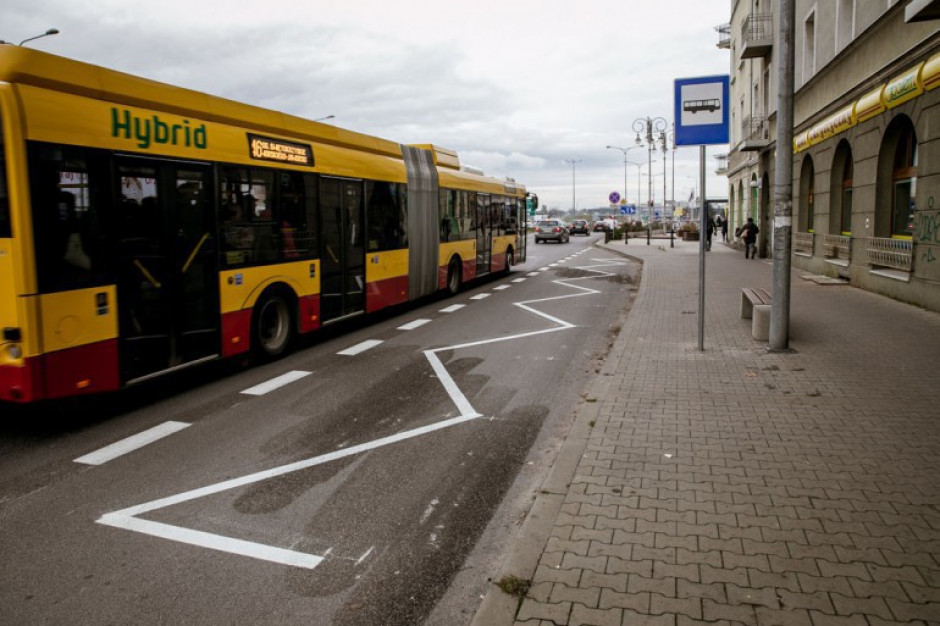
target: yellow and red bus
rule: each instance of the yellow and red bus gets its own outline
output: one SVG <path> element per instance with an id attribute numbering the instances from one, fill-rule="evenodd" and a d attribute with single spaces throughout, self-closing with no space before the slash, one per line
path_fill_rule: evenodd
<path id="1" fill-rule="evenodd" d="M 339 320 L 411 301 L 445 288 L 455 293 L 463 283 L 485 274 L 506 271 L 525 258 L 525 188 L 511 179 L 492 178 L 460 165 L 457 153 L 431 145 L 409 146 L 17 46 L 0 47 L 0 402 L 26 402 L 115 390 L 199 363 L 246 353 L 275 358 L 289 348 L 294 337 Z"/>

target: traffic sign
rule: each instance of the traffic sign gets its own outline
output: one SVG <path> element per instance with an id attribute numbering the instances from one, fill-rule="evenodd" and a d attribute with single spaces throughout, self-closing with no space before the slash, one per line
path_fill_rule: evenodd
<path id="1" fill-rule="evenodd" d="M 610 204 L 618 204 L 620 201 L 621 197 L 619 193 L 620 192 L 614 191 L 609 194 L 609 200 Z"/>
<path id="2" fill-rule="evenodd" d="M 729 112 L 730 104 L 728 75 L 719 75 L 694 78 L 676 79 L 674 85 L 675 146 L 725 144 L 729 142 Z"/>

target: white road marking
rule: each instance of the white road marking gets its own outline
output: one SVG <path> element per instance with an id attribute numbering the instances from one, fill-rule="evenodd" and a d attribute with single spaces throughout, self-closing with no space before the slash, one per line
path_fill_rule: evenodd
<path id="1" fill-rule="evenodd" d="M 516 283 L 519 283 L 527 281 L 526 280 L 526 278 L 522 277 L 514 279 L 510 282 Z"/>
<path id="2" fill-rule="evenodd" d="M 305 377 L 311 374 L 311 372 L 301 371 L 291 371 L 275 378 L 239 392 L 246 395 L 260 396 Z"/>
<path id="3" fill-rule="evenodd" d="M 473 300 L 481 300 L 490 297 L 491 294 L 487 293 L 482 293 L 471 297 L 470 299 Z"/>
<path id="4" fill-rule="evenodd" d="M 431 322 L 431 319 L 418 319 L 403 325 L 397 328 L 399 330 L 413 330 Z"/>
<path id="5" fill-rule="evenodd" d="M 505 284 L 494 287 L 494 291 L 500 291 L 508 289 L 511 285 L 510 285 Z"/>
<path id="6" fill-rule="evenodd" d="M 351 356 L 357 355 L 381 344 L 384 340 L 367 340 L 337 353 L 338 355 Z"/>
<path id="7" fill-rule="evenodd" d="M 461 309 L 467 305 L 461 304 L 455 304 L 440 310 L 440 312 L 445 313 L 451 313 Z"/>
<path id="8" fill-rule="evenodd" d="M 313 569 L 324 559 L 319 556 L 246 541 L 142 519 L 116 512 L 104 515 L 97 521 L 102 524 L 134 531 L 192 545 L 288 565 Z"/>
<path id="9" fill-rule="evenodd" d="M 482 417 L 471 405 L 438 357 L 436 353 L 516 339 L 573 328 L 573 324 L 542 312 L 528 305 L 549 301 L 600 293 L 598 290 L 569 284 L 582 278 L 552 281 L 576 289 L 582 293 L 514 303 L 513 304 L 552 322 L 554 327 L 508 336 L 485 339 L 423 351 L 442 385 L 460 412 L 457 416 L 366 443 L 214 484 L 102 515 L 96 522 L 194 545 L 289 565 L 308 568 L 316 567 L 324 557 L 226 537 L 138 518 L 146 513 L 305 469 L 455 426 Z M 611 274 L 590 268 L 579 269 L 603 275 Z M 371 548 L 360 558 L 360 562 L 371 552 Z M 453 305 L 460 308 L 464 305 Z"/>
<path id="10" fill-rule="evenodd" d="M 161 439 L 169 435 L 189 427 L 192 424 L 175 421 L 168 421 L 137 434 L 75 459 L 73 462 L 90 465 L 100 465 Z"/>
<path id="11" fill-rule="evenodd" d="M 532 277 L 539 276 L 540 274 L 538 271 L 528 272 L 527 276 Z"/>

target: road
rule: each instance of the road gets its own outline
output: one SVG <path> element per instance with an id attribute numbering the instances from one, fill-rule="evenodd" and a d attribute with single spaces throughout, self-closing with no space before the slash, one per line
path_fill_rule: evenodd
<path id="1" fill-rule="evenodd" d="M 51 419 L 32 410 L 0 408 L 7 415 L 0 427 L 0 523 L 2 538 L 1 624 L 278 624 L 395 625 L 467 623 L 488 586 L 486 577 L 512 538 L 553 458 L 588 381 L 596 372 L 628 308 L 638 268 L 621 257 L 589 247 L 592 238 L 573 238 L 569 244 L 529 245 L 529 260 L 507 276 L 482 282 L 454 297 L 436 299 L 322 333 L 283 360 L 250 368 L 214 367 L 112 397 L 53 405 Z"/>

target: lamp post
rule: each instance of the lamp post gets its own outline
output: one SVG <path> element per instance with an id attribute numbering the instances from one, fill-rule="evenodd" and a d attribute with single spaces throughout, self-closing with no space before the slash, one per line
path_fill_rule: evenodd
<path id="1" fill-rule="evenodd" d="M 648 150 L 648 164 L 651 170 L 652 157 L 652 153 L 655 149 L 655 143 L 658 139 L 664 142 L 664 136 L 667 123 L 665 119 L 661 117 L 647 118 L 637 118 L 633 123 L 633 130 L 637 133 L 635 141 L 638 146 L 643 145 L 644 139 Z M 652 215 L 652 177 L 650 177 L 649 184 L 649 194 L 650 202 L 648 212 L 648 221 L 651 221 Z M 641 133 L 643 133 L 643 137 L 641 140 Z"/>
<path id="2" fill-rule="evenodd" d="M 641 171 L 643 166 L 647 165 L 646 163 L 629 161 L 628 163 L 633 166 L 637 167 L 637 205 L 642 205 L 641 194 Z"/>
<path id="3" fill-rule="evenodd" d="M 24 43 L 37 39 L 48 36 L 59 34 L 59 30 L 55 28 L 51 28 L 43 33 L 32 37 L 27 38 L 21 41 L 18 45 L 22 47 Z M 8 44 L 12 45 L 12 42 L 8 42 L 0 39 L 0 44 Z"/>
<path id="4" fill-rule="evenodd" d="M 572 165 L 572 214 L 573 216 L 576 212 L 575 174 L 576 164 L 582 161 L 582 160 L 569 159 L 564 162 Z"/>
<path id="5" fill-rule="evenodd" d="M 632 162 L 627 161 L 627 154 L 630 150 L 639 148 L 641 146 L 633 146 L 626 148 L 619 147 L 615 146 L 607 145 L 606 148 L 609 149 L 615 149 L 620 151 L 623 153 L 624 163 L 624 199 L 626 199 L 628 195 L 627 188 L 627 165 Z M 639 186 L 638 188 L 638 195 L 639 193 Z"/>

